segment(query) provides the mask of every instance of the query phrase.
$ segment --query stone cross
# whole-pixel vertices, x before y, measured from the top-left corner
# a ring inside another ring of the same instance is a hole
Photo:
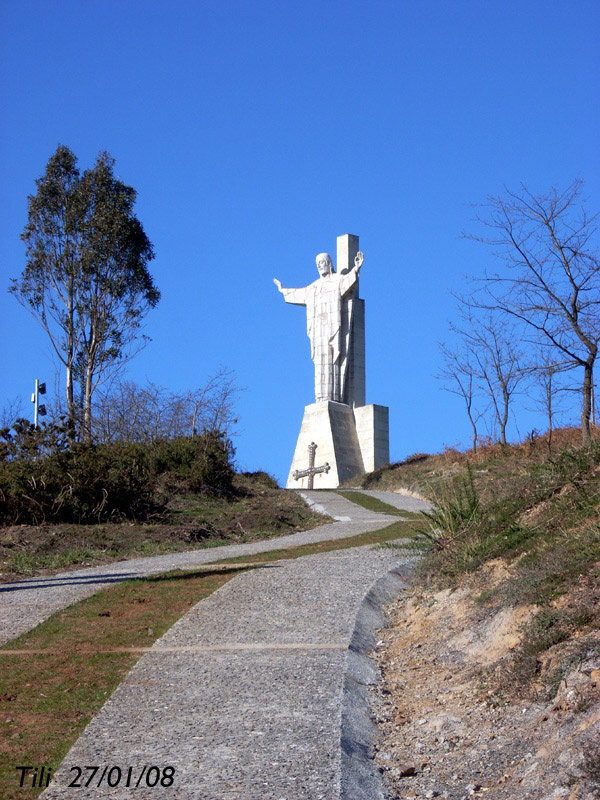
[[[299,480],[300,478],[308,476],[309,479],[308,484],[308,489],[312,490],[314,487],[314,475],[325,472],[328,473],[330,469],[330,465],[326,461],[325,465],[319,467],[315,467],[315,455],[317,447],[317,443],[311,442],[308,448],[309,452],[309,465],[308,469],[302,470],[296,470],[292,473],[295,480]]]

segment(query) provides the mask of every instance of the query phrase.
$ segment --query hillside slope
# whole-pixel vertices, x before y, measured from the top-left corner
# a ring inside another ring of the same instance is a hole
[[[419,455],[363,478],[367,487],[417,491],[436,503],[436,512],[422,525],[421,546],[425,551],[420,571],[410,591],[389,607],[389,625],[377,650],[383,678],[376,704],[382,735],[377,759],[386,776],[390,798],[448,797],[452,800],[473,796],[511,800],[585,799],[600,798],[600,486],[600,441],[585,450],[577,445],[575,431],[560,431],[559,446],[550,454],[544,439],[518,446],[485,448],[475,456],[454,451],[435,456]]]
[[[180,491],[172,494],[161,513],[146,520],[111,519],[94,524],[58,523],[29,524],[0,526],[0,582],[14,581],[23,576],[40,574],[84,566],[92,566],[140,556],[148,556],[265,539],[315,528],[327,522],[329,518],[312,511],[296,493],[283,490],[264,472],[233,475],[233,492],[221,497],[200,492]]]

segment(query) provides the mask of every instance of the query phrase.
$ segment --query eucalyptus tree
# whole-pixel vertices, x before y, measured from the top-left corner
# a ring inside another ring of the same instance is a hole
[[[141,320],[161,297],[146,266],[154,256],[152,245],[133,211],[137,192],[114,175],[114,159],[106,152],[100,153],[93,168],[80,173],[75,156],[67,146],[59,145],[36,184],[37,192],[28,198],[28,222],[22,235],[26,247],[27,263],[21,275],[12,281],[10,291],[35,317],[48,335],[54,351],[65,368],[67,416],[71,439],[91,440],[92,398],[96,387],[146,341],[140,332]]]

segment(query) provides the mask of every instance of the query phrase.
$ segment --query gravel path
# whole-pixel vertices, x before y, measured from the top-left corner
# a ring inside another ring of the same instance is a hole
[[[230,545],[112,563],[104,566],[66,572],[51,576],[38,577],[0,585],[0,645],[33,628],[57,611],[95,593],[117,581],[158,573],[179,568],[189,568],[236,556],[252,555],[277,549],[354,536],[364,532],[372,531],[397,521],[396,517],[381,515],[365,510],[334,492],[302,492],[311,506],[321,509],[338,521],[307,531],[246,544]]]
[[[382,624],[380,604],[398,592],[413,562],[391,550],[361,547],[272,563],[237,576],[189,611],[143,656],[68,753],[50,787],[40,797],[57,800],[108,798],[164,800],[375,800],[383,795],[369,755],[372,732],[364,686],[375,681],[375,673],[366,654],[374,646],[374,629]],[[235,547],[235,555],[283,546],[285,539],[298,543],[350,536],[382,527],[398,519],[366,511],[333,493],[318,492],[308,498],[347,521],[267,542]],[[67,787],[74,776],[73,766],[99,765],[95,783],[84,789]],[[122,768],[121,785],[109,789],[106,779],[97,785],[105,766]],[[208,561],[223,557],[228,548],[180,556],[206,555]],[[170,779],[169,766],[174,769],[172,786],[165,785]],[[129,788],[125,785],[129,766],[132,770]],[[241,551],[261,544],[271,547]],[[142,775],[139,789],[133,786]]]

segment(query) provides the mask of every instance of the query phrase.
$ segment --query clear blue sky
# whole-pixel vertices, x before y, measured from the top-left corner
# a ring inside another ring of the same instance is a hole
[[[463,273],[480,272],[490,255],[460,236],[474,215],[468,205],[523,183],[537,193],[583,176],[592,208],[600,208],[600,6],[595,0],[570,2],[515,0],[395,1],[140,0],[52,1],[4,0],[0,7],[2,205],[0,211],[0,273],[5,287],[24,267],[24,247],[19,238],[26,222],[26,200],[59,142],[70,146],[86,169],[103,148],[116,158],[116,174],[139,191],[136,211],[157,251],[151,269],[164,298],[147,319],[146,332],[153,341],[129,366],[128,376],[182,390],[202,384],[220,365],[233,369],[244,391],[239,402],[238,464],[245,469],[263,468],[285,479],[305,405],[313,400],[313,378],[303,309],[286,306],[271,281],[275,275],[287,286],[302,286],[317,278],[313,257],[322,250],[334,253],[337,234],[358,234],[365,259],[360,281],[367,312],[367,401],[390,406],[392,459],[469,440],[468,423],[458,400],[443,391],[434,376],[440,367],[437,346],[455,309],[447,289],[460,289]],[[34,377],[54,382],[49,347],[32,317],[4,289],[0,295],[0,405],[19,395],[27,412]]]

